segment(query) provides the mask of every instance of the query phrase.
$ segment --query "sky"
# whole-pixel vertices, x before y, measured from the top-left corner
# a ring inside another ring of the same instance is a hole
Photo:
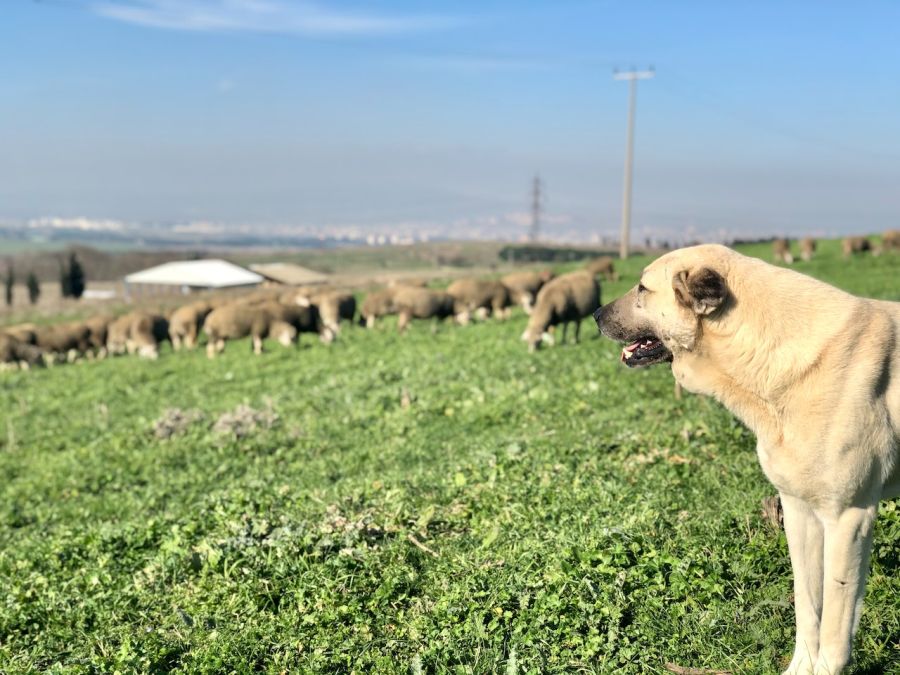
[[[614,70],[653,66],[657,76],[638,85],[633,208],[634,237],[741,237],[880,231],[900,224],[900,2],[675,2],[558,0],[531,3],[524,0],[352,2],[289,0],[3,0],[0,4],[0,222],[74,218],[153,223],[214,222],[258,228],[301,227],[322,231],[442,231],[461,236],[477,230],[507,236],[526,233],[532,177],[539,172],[544,186],[544,233],[549,237],[616,235],[620,214],[629,85],[613,79]]]

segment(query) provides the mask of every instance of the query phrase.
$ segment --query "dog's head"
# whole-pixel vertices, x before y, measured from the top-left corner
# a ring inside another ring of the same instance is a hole
[[[721,246],[700,246],[672,252],[658,259],[645,268],[638,284],[625,295],[597,310],[594,314],[598,327],[605,336],[625,344],[622,353],[622,361],[629,367],[645,366],[672,360],[679,352],[695,350],[702,336],[703,322],[726,310],[730,297],[725,275],[726,262]]]

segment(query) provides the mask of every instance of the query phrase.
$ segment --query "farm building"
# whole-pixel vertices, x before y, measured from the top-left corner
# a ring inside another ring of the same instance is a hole
[[[329,276],[302,266],[290,263],[251,264],[250,269],[264,277],[269,283],[297,286],[301,286],[323,284],[329,282]]]
[[[207,259],[205,260],[175,261],[163,264],[124,276],[125,296],[129,297],[132,293],[139,294],[155,294],[175,291],[186,294],[192,291],[257,286],[265,280],[261,275],[227,261],[219,259]]]

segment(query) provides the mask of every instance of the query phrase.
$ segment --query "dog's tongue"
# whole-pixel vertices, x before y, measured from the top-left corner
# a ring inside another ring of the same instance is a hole
[[[632,353],[637,350],[641,343],[640,340],[623,347],[621,355],[621,361],[625,361],[632,356]]]

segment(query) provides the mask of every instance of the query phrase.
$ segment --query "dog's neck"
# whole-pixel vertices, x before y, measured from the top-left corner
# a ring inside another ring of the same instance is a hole
[[[781,438],[780,420],[789,404],[791,389],[814,370],[822,366],[823,358],[836,335],[843,330],[851,317],[839,317],[829,313],[829,296],[835,300],[834,306],[841,306],[848,296],[842,291],[795,272],[759,263],[767,268],[765,273],[730,277],[727,281],[732,297],[727,310],[703,320],[702,337],[694,351],[676,357],[673,370],[690,390],[692,380],[699,384],[698,388],[718,399],[760,436]]]

